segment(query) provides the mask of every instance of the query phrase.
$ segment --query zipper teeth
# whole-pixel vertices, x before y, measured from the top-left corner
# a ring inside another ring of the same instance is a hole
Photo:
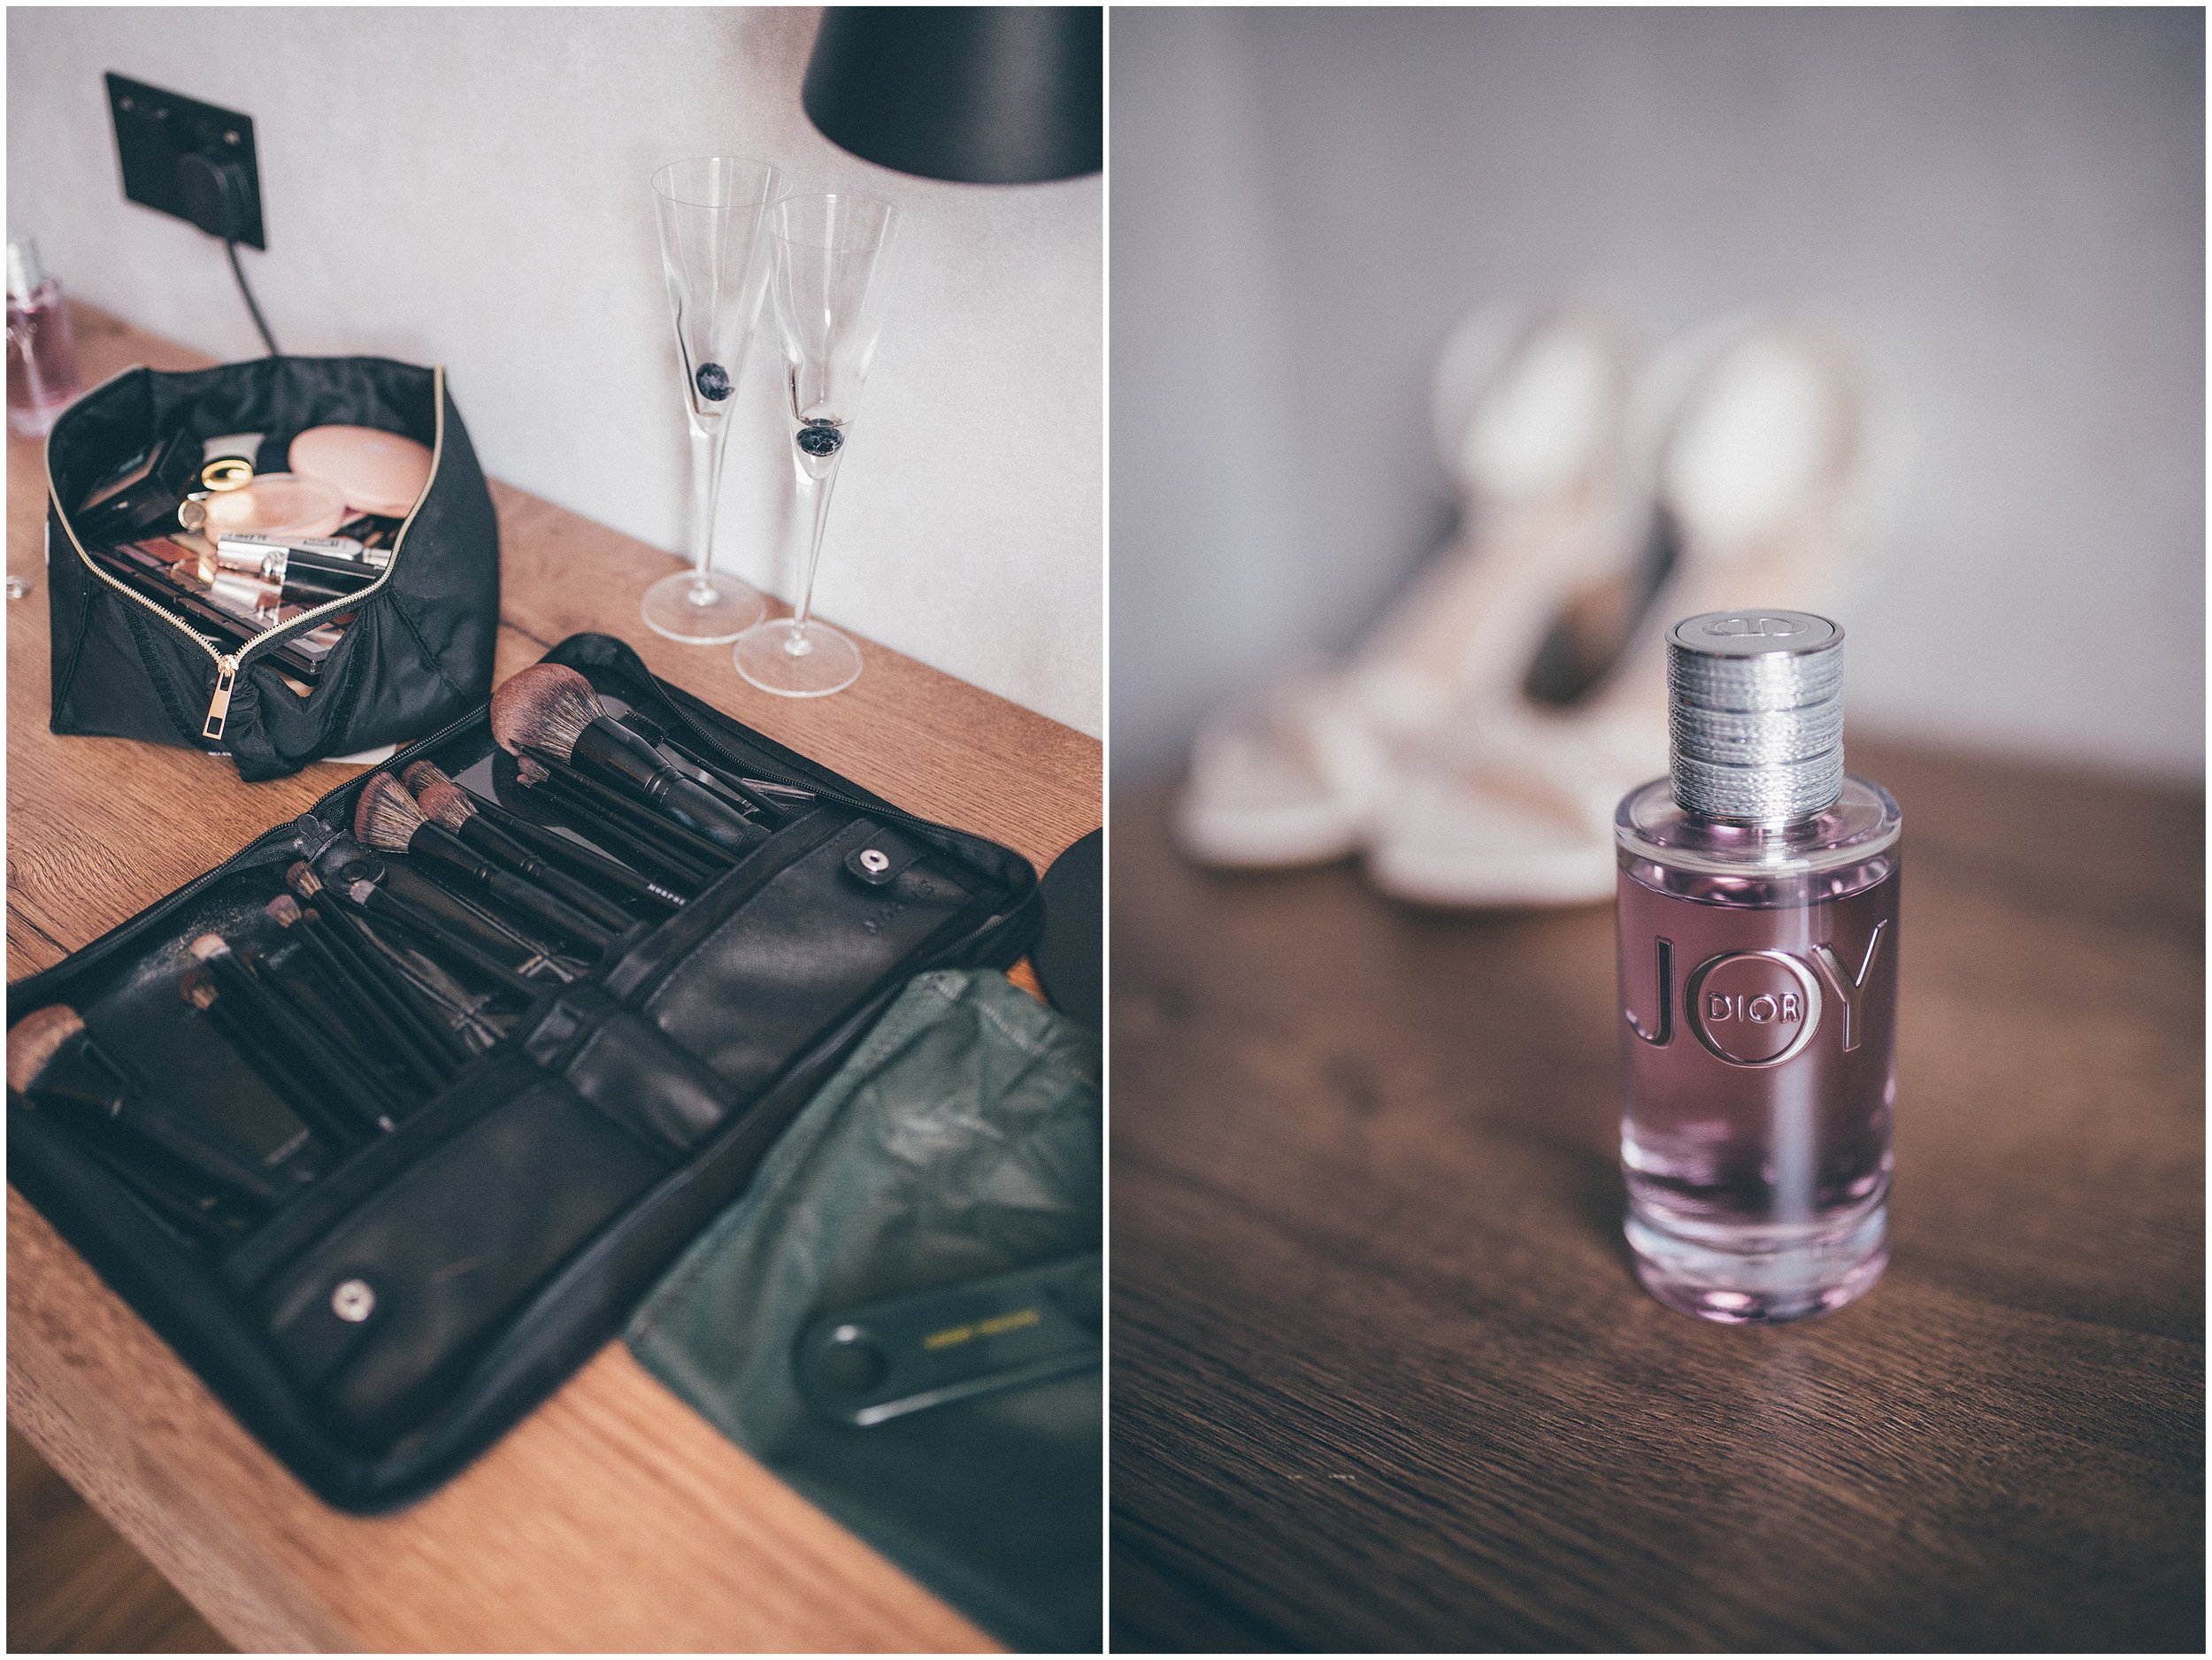
[[[355,593],[327,603],[251,637],[229,657],[235,672],[257,648],[279,637],[312,626],[319,617],[355,606],[377,594],[391,579],[405,537],[435,480],[442,458],[445,427],[443,407],[444,365],[434,366],[434,442],[430,473],[394,539],[391,558],[375,580]],[[88,572],[113,589],[126,596],[192,639],[220,668],[226,657],[180,618],[100,568],[89,557],[77,537],[52,481],[50,438],[43,455],[50,498],[72,546]],[[132,373],[145,373],[143,365],[134,365],[104,380],[96,393]]]

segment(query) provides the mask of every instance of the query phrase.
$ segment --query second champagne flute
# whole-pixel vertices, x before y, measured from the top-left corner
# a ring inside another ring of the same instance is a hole
[[[763,221],[780,184],[778,170],[764,161],[714,156],[674,162],[654,173],[653,197],[694,457],[692,540],[695,569],[664,577],[647,589],[641,608],[644,621],[662,635],[687,643],[718,643],[735,639],[765,613],[764,603],[754,588],[713,569],[713,544],[730,408],[761,304],[769,261]]]
[[[786,696],[818,696],[841,690],[858,678],[861,653],[849,637],[811,618],[811,599],[831,494],[850,424],[879,334],[887,268],[898,215],[889,204],[861,196],[836,194],[786,197],[771,209],[775,258],[774,302],[783,348],[794,430],[794,451],[808,540],[796,611],[793,618],[762,623],[738,641],[734,665],[743,679],[763,690]]]

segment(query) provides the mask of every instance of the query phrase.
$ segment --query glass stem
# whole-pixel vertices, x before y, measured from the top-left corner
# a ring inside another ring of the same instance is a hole
[[[712,555],[727,423],[725,419],[710,427],[695,420],[690,425],[694,459],[694,490],[692,534],[695,565],[694,596],[703,603],[714,600]]]
[[[799,599],[794,616],[794,628],[787,645],[793,655],[803,655],[811,649],[805,635],[810,617],[812,591],[823,541],[830,500],[841,458],[841,450],[820,463],[800,463],[800,473],[811,483],[812,504],[811,526]]]

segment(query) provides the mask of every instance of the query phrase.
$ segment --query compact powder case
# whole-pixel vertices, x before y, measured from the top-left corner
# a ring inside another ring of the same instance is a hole
[[[338,488],[321,480],[280,473],[261,474],[238,488],[190,496],[179,508],[178,519],[187,529],[203,530],[211,535],[244,533],[293,537],[322,537],[337,529],[346,518],[346,500]]]
[[[401,434],[359,426],[331,425],[303,430],[291,442],[288,462],[295,473],[326,482],[342,493],[345,503],[357,512],[402,519],[411,511],[429,480],[433,459],[430,449]]]

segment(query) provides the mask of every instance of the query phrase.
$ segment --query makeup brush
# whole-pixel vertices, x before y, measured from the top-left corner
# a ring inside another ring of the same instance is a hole
[[[657,810],[630,792],[588,776],[548,752],[534,750],[517,761],[518,776],[523,758],[529,759],[559,798],[571,803],[595,826],[614,823],[654,849],[664,862],[674,864],[703,882],[736,862],[736,855]]]
[[[454,1061],[469,1059],[469,1049],[417,995],[350,926],[341,909],[332,919],[326,909],[297,903],[323,895],[323,883],[303,858],[283,873],[290,895],[280,895],[265,907],[280,927],[296,927],[311,956],[333,981],[416,1037],[416,1047],[428,1046],[431,1056],[451,1056]],[[290,899],[293,910],[280,910],[275,899]]]
[[[353,903],[369,915],[388,917],[418,934],[433,946],[459,957],[506,988],[533,999],[544,989],[544,984],[524,976],[470,939],[453,931],[443,920],[408,898],[390,892],[375,881],[362,878],[349,883],[344,892]]]
[[[301,1073],[278,1051],[267,1044],[250,1019],[242,1018],[219,994],[215,979],[205,967],[194,967],[180,975],[177,988],[185,1003],[198,1011],[218,1034],[313,1134],[342,1152],[360,1143],[361,1136],[323,1108],[312,1078]]]
[[[431,822],[402,785],[388,774],[377,774],[367,780],[358,799],[354,823],[355,835],[372,847],[432,860],[467,873],[493,895],[560,934],[601,951],[612,940],[611,932],[572,905],[529,880],[488,861],[443,826]]]
[[[432,880],[436,866],[382,858],[347,834],[334,834],[318,854],[341,898],[353,880],[365,877],[398,899],[411,901],[418,910],[427,912],[439,931],[426,936],[434,941],[452,934],[474,941],[479,950],[516,972],[530,976],[541,964],[565,982],[578,977],[555,947],[526,932],[511,913],[495,916],[481,904]],[[387,950],[356,909],[339,905],[329,910],[329,920],[344,925],[361,955],[376,962],[388,977],[404,983],[412,995],[429,1006],[434,1018],[451,1013],[472,1018],[466,1005],[455,1003],[422,981],[412,968]]]
[[[526,979],[537,980],[541,967],[563,983],[572,982],[588,966],[580,959],[562,954],[549,930],[539,930],[548,937],[527,932],[511,913],[496,916],[468,896],[455,892],[434,879],[439,867],[391,859],[381,864],[380,872],[363,871],[348,872],[349,880],[365,875],[395,897],[408,900],[466,937]]]
[[[489,721],[495,740],[512,754],[531,749],[584,772],[601,774],[638,794],[664,814],[733,852],[741,852],[764,835],[759,826],[706,788],[677,770],[647,740],[611,719],[584,675],[564,665],[542,663],[519,672],[493,690]]]
[[[521,818],[459,786],[433,763],[419,760],[404,770],[402,777],[428,816],[453,829],[448,816],[457,811],[471,813],[552,858],[568,861],[572,868],[590,873],[634,895],[650,899],[672,910],[685,905],[685,897],[617,860],[545,827]],[[460,799],[458,807],[449,804],[443,792],[449,788]]]
[[[717,847],[710,861],[684,850],[672,838],[690,837],[691,833],[603,785],[591,784],[548,758],[526,754],[516,758],[517,778],[521,787],[540,792],[568,821],[571,827],[657,873],[665,883],[680,883],[695,893],[731,862],[728,855]]]
[[[269,1032],[322,1077],[330,1089],[365,1123],[388,1133],[396,1127],[386,1096],[368,1080],[357,1055],[341,1046],[342,1040],[326,1031],[263,983],[219,934],[206,933],[191,941],[188,950],[209,972],[219,995],[234,999],[263,1031]],[[320,1093],[311,1097],[319,1108]]]
[[[302,911],[303,925],[310,936],[329,948],[333,957],[343,960],[360,980],[381,988],[386,1003],[435,1048],[450,1053],[457,1063],[466,1063],[472,1052],[442,1018],[442,1010],[395,964],[342,904],[328,903]],[[287,867],[286,883],[300,900],[311,903],[326,895],[326,887],[305,859]]]
[[[795,810],[796,802],[778,799],[758,788],[757,782],[733,775],[708,759],[680,736],[634,709],[618,718],[619,723],[657,746],[664,746],[695,769],[691,774],[701,784],[718,788],[742,806],[781,816]],[[812,792],[796,791],[798,795],[812,799]]]
[[[358,541],[345,537],[294,539],[250,534],[220,535],[212,550],[212,563],[218,569],[243,574],[282,587],[296,582],[314,582],[335,595],[355,591],[372,583],[390,562],[389,549],[365,549]],[[203,576],[210,560],[203,555]]]
[[[318,970],[325,984],[336,994],[337,1006],[374,1030],[382,1050],[395,1057],[417,1082],[434,1091],[444,1084],[450,1067],[450,1053],[426,1047],[420,1034],[388,1002],[388,991],[365,980],[336,952],[291,894],[273,897],[264,909],[273,921],[301,941],[301,949]]]
[[[93,1041],[80,1014],[67,1005],[51,1004],[31,1012],[8,1031],[7,1076],[10,1088],[39,1104],[61,1106],[126,1128],[222,1189],[266,1205],[278,1203],[285,1191],[275,1180],[171,1108],[146,1095]]]
[[[480,813],[470,795],[447,780],[412,785],[416,803],[426,817],[482,855],[529,879],[619,933],[634,924],[635,918],[549,862]]]
[[[545,752],[534,751],[534,756],[560,786],[595,815],[595,823],[611,817],[626,823],[633,830],[710,875],[736,863],[738,857],[724,846],[652,808],[633,793],[583,773],[572,765]]]
[[[320,906],[302,909],[302,930],[331,949],[331,956],[356,972],[365,983],[373,983],[382,992],[387,1010],[415,1035],[433,1057],[443,1058],[448,1071],[467,1064],[476,1052],[448,1018],[449,1011],[476,1024],[465,1010],[449,1010],[443,1002],[416,984],[354,920],[346,904],[327,896]]]

